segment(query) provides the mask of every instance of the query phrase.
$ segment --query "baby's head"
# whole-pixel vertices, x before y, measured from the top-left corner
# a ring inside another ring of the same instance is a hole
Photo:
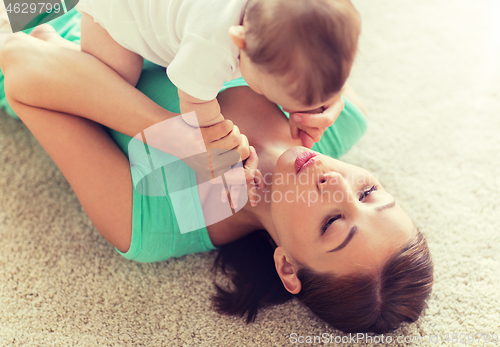
[[[349,0],[249,0],[245,12],[243,26],[231,27],[230,33],[237,46],[241,48],[240,59],[240,68],[243,76],[253,90],[264,95],[270,100],[282,106],[287,110],[295,112],[316,109],[338,95],[349,75],[357,49],[358,38],[360,33],[360,16]]]

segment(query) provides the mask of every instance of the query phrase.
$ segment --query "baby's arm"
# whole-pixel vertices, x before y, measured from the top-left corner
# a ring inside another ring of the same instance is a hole
[[[178,90],[181,114],[185,114],[193,111],[197,114],[198,123],[200,127],[205,127],[213,125],[223,121],[224,119],[220,111],[220,107],[218,101],[215,99],[208,101],[203,100],[195,98],[179,89]],[[184,121],[190,125],[196,127],[196,124],[192,124],[192,122],[187,118],[183,117]]]

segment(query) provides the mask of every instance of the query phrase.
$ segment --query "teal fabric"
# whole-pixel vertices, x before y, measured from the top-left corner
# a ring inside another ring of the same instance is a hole
[[[174,213],[173,204],[167,188],[167,178],[170,174],[162,167],[156,172],[160,187],[166,194],[162,196],[152,196],[142,195],[134,186],[133,191],[133,206],[132,237],[130,249],[125,253],[117,251],[126,258],[140,262],[152,262],[163,261],[173,257],[179,257],[186,254],[208,251],[215,249],[209,237],[206,227],[201,228],[187,233],[181,234],[178,221],[179,213]],[[162,155],[172,157],[163,161],[174,161],[181,167],[176,169],[175,174],[192,187],[196,187],[196,178],[193,170],[174,157],[159,151],[127,136],[111,129],[106,130],[122,150],[131,160],[131,171],[132,177],[142,176],[152,173],[148,161],[134,161],[132,157],[137,157],[137,151],[145,147],[149,156],[157,158]],[[171,112],[180,113],[177,89],[170,81],[166,75],[164,68],[146,61],[137,88],[154,101]],[[203,219],[203,213],[196,190],[183,193],[184,211],[189,213],[192,219]],[[145,158],[144,154],[139,153],[140,157]],[[136,153],[128,152],[135,149]]]
[[[204,227],[188,233],[181,234],[168,191],[166,181],[167,174],[161,167],[161,176],[163,180],[163,185],[166,192],[164,196],[150,196],[142,195],[133,187],[133,202],[132,239],[129,251],[125,253],[116,250],[126,258],[141,262],[153,262],[162,261],[172,257],[179,257],[186,254],[209,251],[215,249],[208,235],[208,230]],[[176,87],[169,81],[165,73],[165,69],[146,61],[137,88],[161,106],[173,112],[180,113]],[[76,43],[80,41],[80,21],[81,15],[74,9],[65,15],[49,22],[63,38]],[[107,131],[124,153],[129,156],[129,144],[132,138],[108,128]],[[0,74],[0,105],[8,115],[14,118],[18,118],[8,104],[5,96],[3,74]],[[203,218],[201,207],[198,196],[192,196],[187,199],[190,204],[187,209],[197,218]],[[183,178],[196,187],[195,174],[185,165]],[[133,176],[141,172],[147,172],[148,168],[138,163],[131,165],[131,172]],[[28,34],[32,29],[24,31]],[[156,150],[147,148],[151,151]]]
[[[155,262],[188,254],[207,251],[215,249],[208,235],[207,229],[203,228],[184,234],[180,233],[178,224],[167,189],[166,178],[168,174],[162,167],[157,176],[160,183],[165,189],[165,196],[150,196],[142,195],[133,187],[133,226],[131,247],[128,252],[124,253],[117,251],[126,258],[141,262]],[[366,131],[367,126],[366,121],[360,110],[348,100],[345,99],[345,107],[338,119],[333,126],[326,130],[320,142],[315,144],[313,149],[327,155],[338,158],[352,147]],[[179,102],[176,88],[166,76],[165,69],[146,61],[137,88],[158,104],[172,112],[179,113]],[[79,44],[80,32],[80,14],[74,9],[65,15],[50,22],[62,37]],[[132,139],[111,129],[106,130],[124,153],[130,157],[129,148]],[[0,106],[12,117],[18,118],[6,102],[3,85],[3,76],[0,72]],[[192,197],[190,207],[198,217],[203,215],[198,197]],[[131,165],[132,176],[143,173],[148,171],[148,167],[137,163]],[[240,86],[247,86],[246,82],[241,78],[225,84],[222,90]],[[188,181],[195,185],[194,173],[186,167],[185,176]],[[130,148],[138,148],[145,145],[141,142],[139,146],[130,146]],[[148,148],[148,153],[155,150]]]

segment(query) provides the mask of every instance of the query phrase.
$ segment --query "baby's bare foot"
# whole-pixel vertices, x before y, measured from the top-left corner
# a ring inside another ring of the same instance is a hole
[[[43,24],[34,28],[34,29],[30,34],[31,36],[56,45],[80,51],[80,47],[79,45],[69,41],[60,36],[53,27],[49,24]]]
[[[61,38],[56,31],[51,25],[47,24],[43,24],[34,28],[30,35],[37,38],[45,41],[57,43],[57,40]]]

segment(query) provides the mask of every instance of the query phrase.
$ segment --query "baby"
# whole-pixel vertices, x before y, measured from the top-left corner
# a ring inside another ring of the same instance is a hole
[[[350,72],[356,51],[360,28],[359,15],[349,0],[80,0],[77,9],[82,12],[81,41],[82,51],[89,53],[104,62],[135,87],[142,69],[143,58],[165,67],[168,77],[178,89],[181,114],[196,111],[199,126],[205,127],[224,121],[216,97],[224,82],[243,76],[250,88],[291,113],[326,110],[340,100],[340,92]],[[290,117],[292,136],[297,139],[299,129],[311,134],[313,128],[300,124],[300,117]]]

